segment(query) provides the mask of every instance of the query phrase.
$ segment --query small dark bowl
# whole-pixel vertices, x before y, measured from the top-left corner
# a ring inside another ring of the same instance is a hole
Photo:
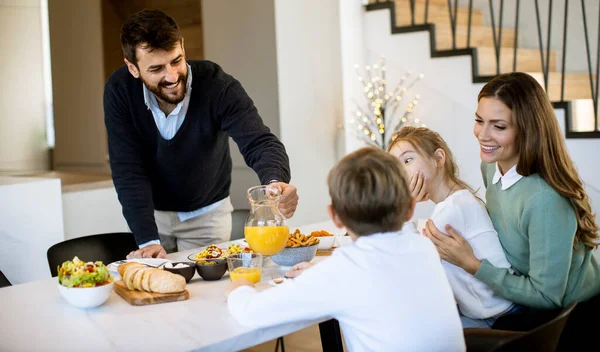
[[[208,260],[200,261],[196,262],[196,269],[199,275],[206,281],[211,281],[220,280],[223,276],[227,270],[227,261],[222,259],[206,259]],[[214,262],[217,263],[212,265],[208,264],[202,264],[202,262]]]
[[[196,267],[195,269],[196,263],[192,262],[172,262],[173,266],[175,266],[180,263],[188,265],[188,267],[184,268],[169,268],[163,267],[163,269],[172,273],[180,275],[184,277],[186,281],[188,284],[193,277],[195,273]]]

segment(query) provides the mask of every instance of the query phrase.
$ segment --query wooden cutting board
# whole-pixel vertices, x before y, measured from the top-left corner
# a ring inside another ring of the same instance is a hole
[[[189,297],[189,292],[185,290],[179,293],[167,293],[169,294],[143,292],[135,290],[129,290],[123,281],[119,280],[114,282],[114,289],[119,296],[132,305],[138,306],[162,303],[187,300]]]

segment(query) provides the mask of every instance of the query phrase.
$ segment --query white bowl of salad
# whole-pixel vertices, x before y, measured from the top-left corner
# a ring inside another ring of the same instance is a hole
[[[104,264],[100,261],[92,262],[85,262],[76,257],[71,261],[65,261],[62,265],[58,267],[58,287],[60,292],[64,299],[72,305],[81,308],[93,308],[101,305],[108,299],[113,289],[114,283],[114,279]]]

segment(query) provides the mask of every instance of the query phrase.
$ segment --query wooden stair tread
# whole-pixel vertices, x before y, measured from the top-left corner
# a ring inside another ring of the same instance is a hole
[[[429,0],[430,7],[432,5],[443,5],[447,6],[447,0]],[[390,2],[392,1],[384,0],[369,0],[368,3],[369,4],[373,4]],[[415,2],[417,3],[424,4],[426,3],[426,0],[416,0]]]
[[[565,73],[565,85],[564,100],[568,101],[568,100],[591,99],[591,91],[589,73]],[[561,86],[562,74],[559,72],[549,72],[547,92],[551,101],[560,101],[561,93]],[[543,86],[544,84],[543,72],[526,72],[531,75]],[[595,76],[594,78],[594,85],[595,83]]]
[[[521,71],[542,72],[542,68],[540,52],[538,49],[526,49],[518,48],[517,53],[517,71]],[[480,47],[475,48],[477,49],[478,68],[478,75],[485,76],[494,75],[497,73],[496,66],[496,55],[494,47]],[[500,47],[500,73],[513,72],[513,68],[514,48]],[[553,72],[557,70],[557,56],[555,51],[550,51],[550,64],[549,71]],[[544,54],[544,60],[546,60],[546,54]]]
[[[491,27],[481,26],[471,26],[471,38],[470,43],[471,47],[493,47],[494,45],[493,33]],[[436,50],[447,50],[452,49],[452,31],[450,25],[436,25],[435,33],[436,35]],[[458,25],[456,27],[456,49],[467,48],[468,26]],[[511,28],[504,28],[503,31],[501,41],[501,47],[507,47],[512,48],[514,45],[514,30]]]
[[[410,0],[395,0],[396,26],[407,26],[411,25],[411,19]],[[428,23],[450,23],[450,18],[447,3],[446,5],[434,4],[430,4],[428,11]],[[425,3],[415,3],[415,24],[425,24]],[[464,7],[458,7],[457,23],[463,25],[468,25],[468,8]],[[473,25],[484,25],[483,14],[479,9],[473,9],[472,17],[471,20]]]

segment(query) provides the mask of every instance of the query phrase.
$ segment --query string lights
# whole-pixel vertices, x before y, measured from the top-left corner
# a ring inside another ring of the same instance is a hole
[[[398,83],[392,90],[388,91],[389,86],[386,77],[386,71],[385,58],[381,56],[379,64],[366,65],[363,72],[355,65],[356,73],[363,89],[366,100],[366,105],[355,102],[354,116],[350,119],[349,123],[357,138],[366,144],[378,147],[385,150],[392,140],[394,133],[407,124],[426,127],[413,112],[419,103],[420,95],[409,98],[407,94],[418,82],[424,78],[424,74],[413,75],[409,72],[403,75]]]

